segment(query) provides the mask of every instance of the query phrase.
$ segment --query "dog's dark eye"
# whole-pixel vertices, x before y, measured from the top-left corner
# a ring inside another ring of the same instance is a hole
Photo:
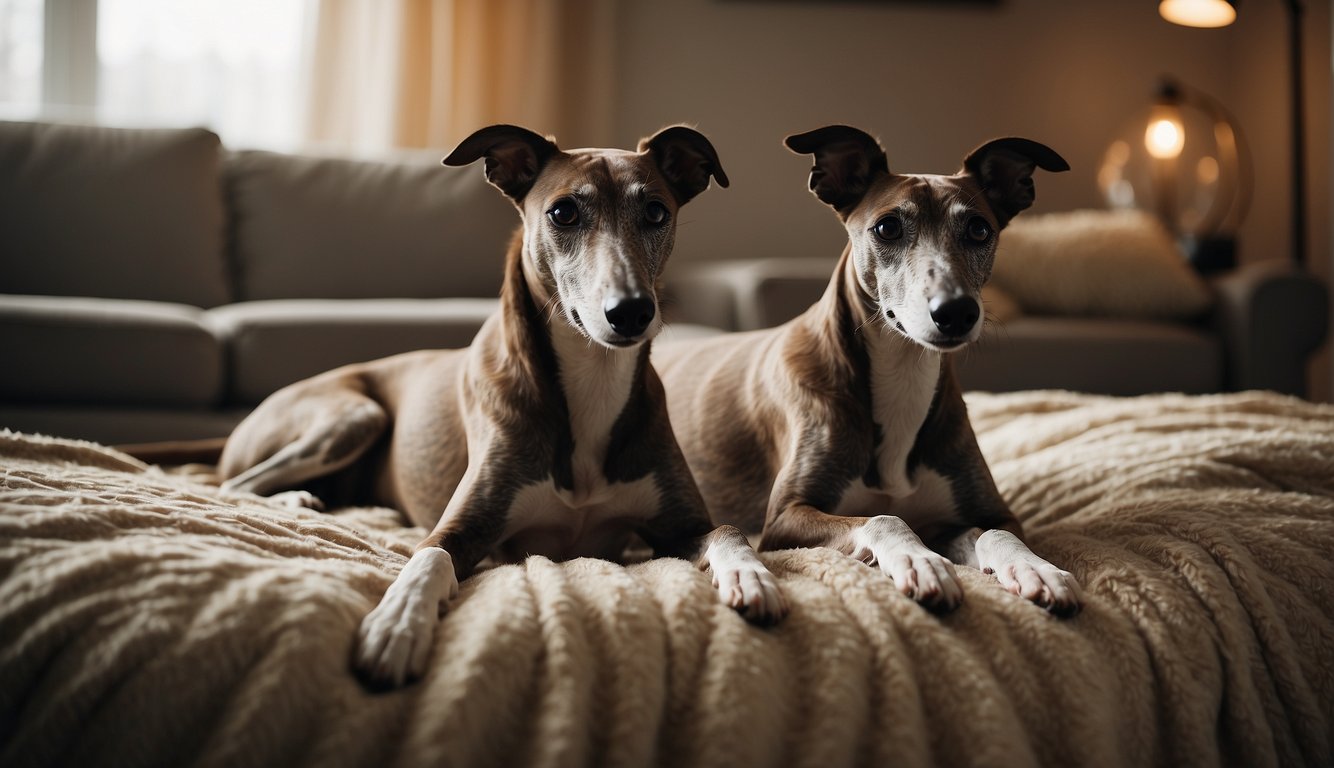
[[[898,216],[892,215],[882,219],[874,225],[873,231],[878,238],[884,241],[889,242],[895,241],[901,238],[903,234],[903,226],[902,221]]]
[[[983,243],[990,239],[992,232],[990,225],[980,217],[973,217],[968,223],[966,231],[967,237],[971,240],[978,243]]]
[[[552,222],[560,227],[572,227],[578,224],[580,220],[579,212],[577,207],[573,201],[567,199],[559,201],[548,211],[548,215]]]
[[[669,212],[665,205],[656,201],[652,201],[646,206],[645,213],[645,217],[648,223],[655,226],[659,226],[665,223],[669,217]]]

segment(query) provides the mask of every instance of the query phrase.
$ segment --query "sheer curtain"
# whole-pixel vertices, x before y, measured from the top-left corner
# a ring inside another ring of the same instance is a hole
[[[111,125],[206,125],[219,133],[228,145],[294,149],[303,145],[309,61],[308,27],[314,6],[303,0],[97,0],[97,54],[96,120]]]
[[[373,154],[400,147],[446,149],[480,126],[507,121],[555,135],[569,146],[607,143],[611,138],[616,0],[0,0],[0,118],[68,120],[126,126],[206,125],[219,133],[228,146]]]
[[[556,136],[567,146],[601,144],[610,140],[614,60],[615,0],[320,0],[315,15],[306,137],[323,148],[360,151],[394,147],[449,147],[480,126],[499,122],[515,123]]]

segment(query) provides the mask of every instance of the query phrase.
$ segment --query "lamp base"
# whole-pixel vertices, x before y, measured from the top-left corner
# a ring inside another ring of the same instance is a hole
[[[1237,266],[1236,243],[1235,238],[1223,236],[1213,236],[1202,238],[1182,238],[1181,245],[1187,259],[1197,272],[1204,276],[1232,270]]]

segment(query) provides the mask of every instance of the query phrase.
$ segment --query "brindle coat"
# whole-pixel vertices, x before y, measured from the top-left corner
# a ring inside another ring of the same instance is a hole
[[[669,410],[691,468],[715,517],[753,532],[762,530],[761,549],[826,545],[882,566],[903,592],[933,607],[952,609],[963,596],[950,560],[993,570],[1008,588],[1058,613],[1073,613],[1079,606],[1078,586],[1070,575],[1035,556],[1022,543],[1022,527],[997,490],[975,438],[948,353],[977,338],[981,323],[956,336],[944,335],[930,311],[932,297],[977,299],[994,261],[997,233],[1033,200],[1032,170],[1068,168],[1052,150],[1024,139],[1001,139],[974,150],[954,176],[892,175],[882,150],[873,138],[856,129],[834,126],[787,139],[789,148],[817,157],[809,182],[814,194],[837,211],[851,239],[823,297],[801,316],[778,328],[660,346],[654,356],[667,388]]]
[[[517,205],[525,224],[509,247],[500,306],[466,350],[416,352],[343,368],[292,385],[272,395],[237,428],[226,444],[220,468],[228,487],[267,494],[341,474],[359,497],[400,508],[414,524],[432,529],[377,607],[361,624],[355,666],[374,682],[396,684],[423,674],[438,614],[484,556],[514,562],[535,553],[557,559],[587,556],[616,559],[636,534],[659,555],[682,557],[711,568],[722,600],[758,623],[781,619],[787,606],[777,585],[736,527],[713,525],[671,429],[662,385],[649,362],[649,341],[661,323],[649,324],[631,338],[615,328],[609,308],[625,296],[653,299],[672,245],[677,210],[714,180],[728,184],[712,145],[699,133],[677,125],[641,142],[639,152],[597,149],[562,151],[550,140],[514,126],[491,126],[466,139],[445,161],[460,166],[485,157],[487,178]]]

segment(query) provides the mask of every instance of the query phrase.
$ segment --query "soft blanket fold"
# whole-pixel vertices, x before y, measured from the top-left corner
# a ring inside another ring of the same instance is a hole
[[[805,765],[1334,765],[1334,409],[1267,394],[1116,399],[1040,392],[969,398],[970,413],[1000,489],[1026,523],[1034,550],[1072,571],[1085,586],[1087,609],[1074,620],[1053,619],[973,569],[961,569],[967,597],[956,613],[934,616],[897,594],[878,571],[823,549],[764,554],[795,606],[785,624],[769,630],[752,627],[719,604],[706,576],[679,560],[656,560],[625,566],[587,559],[558,564],[542,558],[484,571],[468,581],[438,632],[429,677],[399,692],[368,694],[348,672],[353,630],[396,574],[419,535],[390,510],[297,511],[143,465],[113,450],[85,443],[0,433],[0,765]]]

